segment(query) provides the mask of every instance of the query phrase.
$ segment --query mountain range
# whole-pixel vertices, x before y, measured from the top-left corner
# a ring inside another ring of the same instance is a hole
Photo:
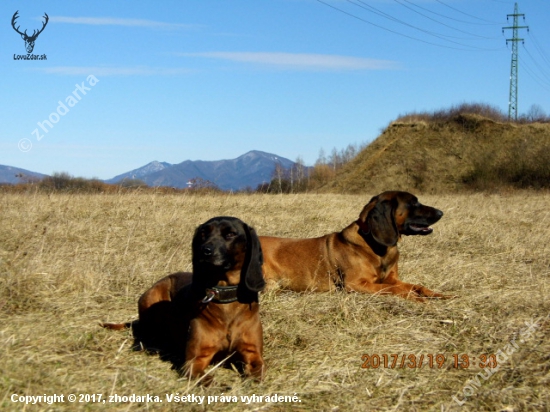
[[[182,188],[191,186],[191,180],[200,180],[209,182],[224,190],[240,190],[248,188],[254,189],[260,184],[270,182],[278,165],[284,169],[291,169],[295,163],[290,160],[274,154],[253,150],[233,159],[219,160],[215,161],[187,160],[177,164],[172,164],[165,162],[153,161],[141,167],[105,180],[106,183],[114,184],[123,182],[125,180],[139,180],[152,187],[159,186]],[[0,166],[0,183],[23,183],[25,178],[15,177],[19,175],[42,178],[46,175],[9,166]]]
[[[40,180],[46,176],[46,175],[11,166],[0,165],[0,184],[12,184],[23,183],[35,180]]]
[[[190,180],[198,178],[212,183],[222,190],[240,190],[248,187],[254,189],[260,184],[270,182],[277,165],[285,169],[291,168],[295,163],[291,160],[272,154],[260,151],[251,151],[234,159],[219,160],[215,161],[189,160],[176,164],[154,161],[144,166],[109,179],[105,183],[119,183],[126,179],[138,179],[153,187],[158,186],[165,186],[179,188],[184,188],[190,186]]]

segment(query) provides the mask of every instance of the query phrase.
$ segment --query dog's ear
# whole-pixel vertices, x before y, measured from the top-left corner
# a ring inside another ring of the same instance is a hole
[[[380,201],[376,201],[375,205],[369,212],[367,216],[366,222],[372,235],[377,242],[388,247],[396,245],[399,237],[399,234],[396,227],[393,215],[394,213],[394,208],[391,201],[387,200]]]
[[[201,223],[195,230],[192,240],[192,260],[193,268],[196,270],[199,266],[200,249],[201,243],[200,232],[203,225]]]
[[[264,289],[266,283],[263,276],[262,266],[263,262],[263,257],[259,239],[254,229],[243,223],[243,226],[246,233],[247,241],[247,248],[245,260],[241,274],[241,281],[244,279],[245,284],[248,289],[255,292],[258,292]]]

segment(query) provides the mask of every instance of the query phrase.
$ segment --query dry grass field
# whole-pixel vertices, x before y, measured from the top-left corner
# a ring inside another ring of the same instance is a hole
[[[401,241],[400,273],[403,280],[422,284],[434,290],[456,295],[457,299],[421,304],[394,297],[340,293],[301,294],[285,291],[263,293],[260,300],[268,371],[263,384],[241,379],[232,369],[214,369],[214,383],[205,389],[181,377],[157,356],[132,350],[132,332],[104,330],[97,324],[101,321],[121,322],[137,318],[137,298],[156,280],[171,272],[191,269],[191,240],[195,226],[216,215],[235,215],[253,226],[261,236],[312,237],[339,230],[354,220],[374,192],[361,195],[186,195],[128,194],[120,195],[0,194],[0,409],[10,411],[83,410],[142,411],[200,410],[407,411],[550,411],[550,230],[550,193],[528,191],[498,194],[419,195],[420,202],[440,208],[446,213],[429,237],[404,237]],[[64,395],[63,403],[24,405],[22,396],[54,395]],[[479,367],[483,354],[499,354],[497,369]],[[205,397],[202,404],[167,401],[171,395]],[[158,396],[162,403],[147,402],[130,396]],[[295,402],[272,402],[273,395],[294,397]],[[269,396],[268,402],[250,401],[252,396]],[[75,403],[68,402],[68,394],[78,395]],[[416,356],[417,367],[412,367],[412,355]],[[453,355],[460,355],[458,369]],[[462,355],[469,355],[469,366]]]

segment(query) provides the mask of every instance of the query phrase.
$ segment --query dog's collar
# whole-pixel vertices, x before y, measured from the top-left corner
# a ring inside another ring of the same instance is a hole
[[[201,302],[204,303],[214,302],[215,303],[230,303],[234,302],[238,300],[237,293],[238,285],[232,286],[215,286],[211,288],[206,288],[206,295]]]

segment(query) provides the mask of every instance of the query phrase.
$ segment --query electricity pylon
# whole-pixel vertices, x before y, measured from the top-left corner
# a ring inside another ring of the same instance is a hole
[[[506,45],[510,41],[512,45],[511,71],[510,76],[509,108],[508,119],[511,120],[517,121],[518,111],[517,113],[518,99],[518,42],[520,41],[524,42],[524,39],[518,37],[518,30],[525,28],[529,31],[529,26],[518,26],[518,17],[522,16],[525,21],[525,14],[518,14],[518,4],[516,1],[513,15],[512,13],[507,15],[507,20],[511,17],[513,17],[513,26],[503,27],[502,30],[509,29],[513,30],[511,39],[506,39]]]

